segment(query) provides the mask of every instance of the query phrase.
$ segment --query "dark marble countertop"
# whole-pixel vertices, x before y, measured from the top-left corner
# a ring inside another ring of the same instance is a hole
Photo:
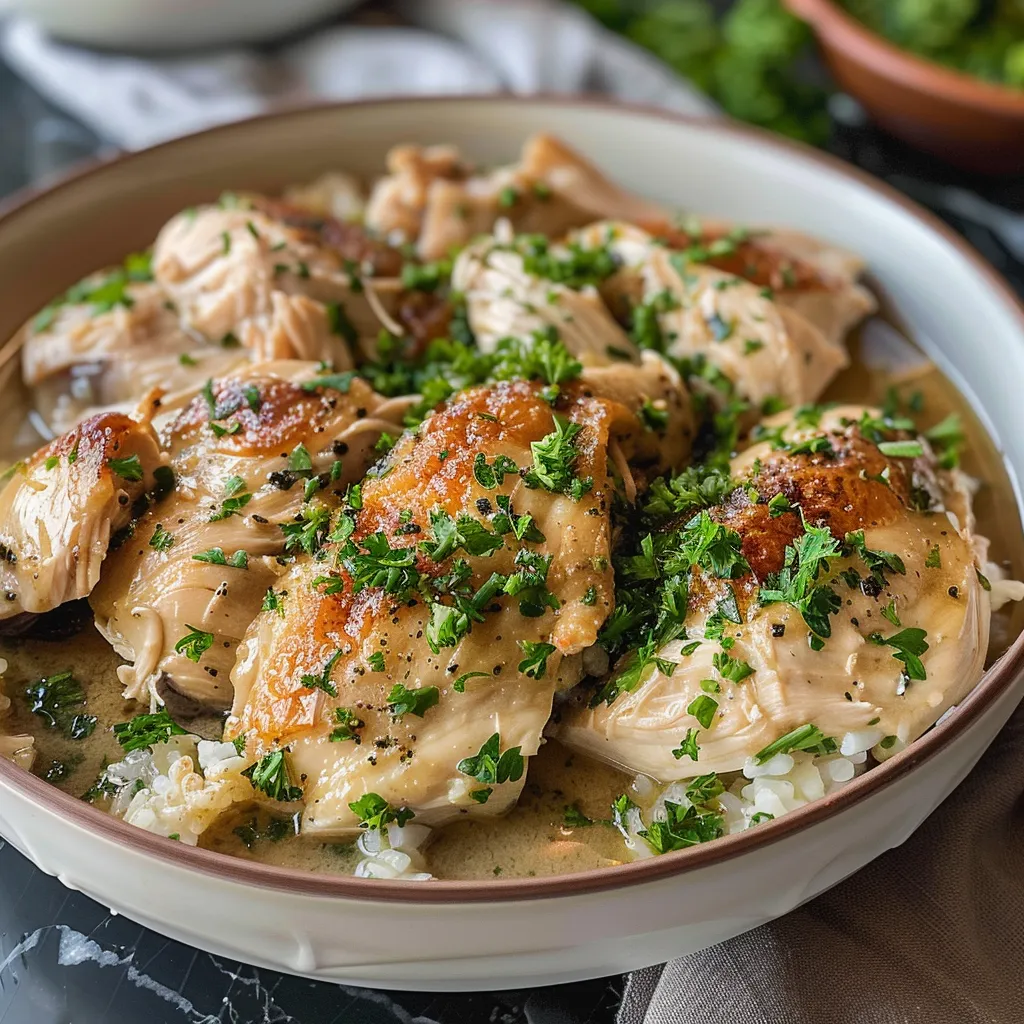
[[[619,1002],[624,979],[616,977],[533,991],[446,995],[373,991],[304,980],[222,959],[169,940],[109,911],[39,871],[0,839],[0,1024],[323,1024],[612,1024]],[[1024,296],[1024,180],[991,181],[966,178],[881,136],[863,121],[857,108],[840,96],[834,106],[833,152],[890,182],[940,214],[980,250]],[[54,109],[0,64],[0,196],[59,172],[71,162],[103,152],[103,140]]]

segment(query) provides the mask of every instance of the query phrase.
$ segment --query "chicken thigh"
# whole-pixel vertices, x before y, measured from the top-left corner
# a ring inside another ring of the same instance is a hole
[[[232,700],[229,677],[237,644],[285,567],[277,560],[288,551],[301,549],[302,532],[314,516],[338,503],[346,485],[360,479],[375,457],[373,446],[384,431],[400,432],[404,400],[384,400],[351,373],[318,376],[316,364],[283,362],[259,365],[237,375],[210,383],[163,433],[175,477],[174,489],[142,515],[131,538],[112,557],[91,600],[99,630],[130,664],[118,670],[127,697],[172,701],[179,715],[203,708],[226,708]]]
[[[553,408],[537,382],[509,381],[460,393],[403,439],[363,484],[361,498],[332,523],[331,541],[294,566],[280,584],[289,594],[281,611],[262,611],[243,642],[234,672],[235,704],[226,734],[245,736],[249,756],[264,759],[287,749],[292,779],[302,781],[305,831],[331,834],[355,831],[369,807],[434,825],[463,814],[498,815],[514,804],[523,785],[525,762],[538,748],[556,690],[571,686],[582,676],[582,652],[591,647],[611,605],[610,508],[614,489],[607,452],[613,440],[628,456],[657,446],[634,413],[587,381],[565,384]]]
[[[647,566],[645,577],[664,585],[660,595],[683,592],[678,628],[665,630],[663,619],[650,633],[667,641],[626,656],[596,694],[578,699],[562,716],[557,736],[570,747],[663,781],[737,770],[781,737],[801,728],[840,743],[846,734],[857,734],[883,756],[915,739],[974,686],[983,672],[990,618],[989,596],[980,569],[967,496],[955,473],[939,469],[926,441],[871,408],[841,407],[765,423],[762,439],[733,459],[732,481],[709,508],[691,504],[652,537],[651,560],[625,566],[627,576]]]

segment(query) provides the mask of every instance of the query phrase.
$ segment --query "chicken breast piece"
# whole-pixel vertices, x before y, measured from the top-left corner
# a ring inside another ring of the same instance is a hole
[[[526,141],[517,164],[487,172],[477,172],[467,165],[452,146],[421,147],[406,145],[394,148],[388,155],[388,174],[374,186],[366,211],[367,226],[387,236],[415,242],[422,258],[440,259],[478,235],[488,233],[499,218],[507,218],[517,232],[536,232],[556,238],[599,217],[627,220],[659,220],[665,215],[661,207],[630,195],[608,181],[598,169],[555,138],[541,133]]]
[[[460,254],[453,267],[452,287],[465,297],[469,322],[479,347],[486,352],[494,351],[501,339],[508,337],[524,339],[553,329],[568,351],[588,365],[607,363],[611,360],[637,359],[637,348],[611,315],[596,288],[589,284],[574,288],[526,270],[528,260],[506,240],[488,238],[469,246]]]
[[[902,434],[902,447],[880,451],[901,438],[874,409],[843,407],[789,422],[768,423],[769,439],[753,445],[733,460],[733,477],[744,484],[706,514],[671,524],[668,549],[694,542],[698,531],[718,545],[718,571],[712,559],[691,570],[685,632],[664,646],[642,668],[633,690],[605,689],[611,703],[580,699],[562,717],[557,736],[572,748],[663,781],[736,770],[790,730],[812,725],[839,744],[851,732],[883,757],[916,738],[975,686],[983,670],[989,635],[990,597],[979,581],[977,555],[968,515],[948,515],[946,502],[962,505],[965,496],[953,474],[938,470],[925,441]],[[741,555],[728,579],[718,572],[726,552]],[[688,734],[699,744],[697,760],[681,750]],[[628,657],[615,673],[636,665]]]
[[[360,799],[411,810],[425,824],[438,824],[463,814],[498,815],[514,804],[524,783],[524,762],[537,751],[556,687],[569,687],[581,676],[580,654],[594,643],[611,601],[608,447],[613,438],[628,449],[644,432],[633,413],[580,381],[565,385],[555,409],[540,395],[541,385],[516,380],[460,393],[400,441],[385,463],[363,483],[361,507],[342,516],[333,536],[345,537],[293,567],[282,584],[289,594],[282,613],[263,611],[242,643],[233,675],[235,702],[226,735],[245,735],[250,758],[287,748],[292,778],[303,782],[306,833],[345,834],[360,825]]]
[[[127,278],[124,268],[89,276],[60,301],[38,315],[22,329],[22,373],[39,413],[55,433],[65,432],[82,419],[114,406],[130,407],[152,388],[158,386],[171,395],[198,385],[211,376],[221,374],[247,360],[246,352],[216,345],[182,328],[174,305],[159,285],[144,279]]]
[[[309,514],[307,495],[320,509],[336,505],[348,484],[360,479],[376,456],[372,447],[384,430],[400,433],[405,400],[384,400],[353,374],[317,376],[317,364],[287,362],[261,365],[233,377],[216,381],[180,414],[163,436],[175,476],[174,489],[143,514],[130,541],[113,554],[91,599],[98,629],[130,664],[118,670],[127,697],[145,699],[151,696],[170,703],[180,715],[206,708],[227,708],[232,698],[229,677],[236,647],[284,568],[277,559],[288,550],[300,550],[296,536]]]
[[[692,251],[695,262],[705,262],[721,270],[743,278],[763,288],[770,288],[776,304],[795,311],[820,331],[830,345],[841,345],[849,331],[878,307],[874,295],[857,282],[864,270],[864,261],[853,253],[794,231],[772,227],[747,229],[721,222],[705,222],[687,231],[663,223],[643,225],[658,239],[674,249]]]
[[[64,603],[89,595],[99,580],[101,567],[118,533],[128,525],[146,495],[155,492],[164,462],[152,425],[118,413],[107,413],[92,417],[36,452],[27,460],[14,466],[10,480],[0,494],[0,587],[0,619],[9,620],[24,613],[41,614]]]
[[[738,394],[757,406],[770,397],[780,397],[789,404],[804,404],[818,397],[838,371],[850,362],[842,341],[832,341],[797,311],[773,301],[770,289],[700,261],[702,253],[680,254],[655,241],[649,233],[629,224],[600,222],[578,232],[574,240],[588,250],[606,250],[621,267],[601,284],[603,296],[620,317],[632,320],[634,335],[678,358],[703,358],[730,381]]]

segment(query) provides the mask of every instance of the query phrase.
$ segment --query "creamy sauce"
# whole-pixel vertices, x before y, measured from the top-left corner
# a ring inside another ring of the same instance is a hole
[[[457,821],[438,831],[426,851],[427,867],[436,877],[452,879],[540,876],[613,865],[626,858],[622,836],[607,823],[612,799],[632,782],[630,777],[548,742],[530,763],[528,781],[518,806],[504,818]],[[5,730],[34,734],[38,753],[34,771],[67,792],[80,797],[92,785],[105,762],[121,758],[109,726],[149,709],[123,700],[115,672],[120,660],[88,625],[70,640],[51,642],[22,639],[0,641],[0,654],[9,661],[3,688],[14,704]],[[922,406],[913,416],[924,430],[954,411],[960,414],[967,440],[962,460],[964,470],[981,482],[975,500],[978,532],[994,540],[990,555],[1013,578],[1024,579],[1024,536],[1012,488],[999,453],[961,394],[885,320],[875,317],[849,340],[853,365],[836,379],[821,400],[882,403],[892,387],[906,403],[918,392]],[[295,835],[289,822],[273,824],[265,814],[248,811],[227,818],[201,837],[203,847],[272,864],[330,874],[350,874],[361,855],[353,842],[326,842]],[[87,706],[81,709],[99,720],[92,735],[81,741],[68,740],[30,711],[23,692],[32,681],[71,668],[85,691]],[[1024,629],[1024,601],[1007,606],[993,618],[989,662],[995,660]],[[40,443],[25,426],[24,415],[4,414],[7,436],[17,439],[1,456],[5,466]],[[596,823],[570,830],[563,826],[563,813],[570,804]],[[217,738],[220,724],[207,718],[186,725],[207,738]]]

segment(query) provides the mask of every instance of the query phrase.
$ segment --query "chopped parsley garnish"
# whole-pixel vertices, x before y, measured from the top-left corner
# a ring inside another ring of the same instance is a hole
[[[262,792],[272,799],[280,801],[295,801],[303,799],[302,787],[293,785],[287,764],[284,750],[276,750],[266,755],[257,762],[242,770],[241,774],[249,778],[254,788]]]
[[[719,706],[718,701],[706,694],[701,693],[687,707],[687,713],[693,715],[705,730],[710,729]]]
[[[358,730],[363,728],[365,723],[352,709],[343,707],[334,708],[334,716],[335,726],[328,737],[330,742],[337,742],[353,740],[357,745],[361,743],[361,737]]]
[[[362,551],[356,551],[344,559],[344,564],[351,577],[353,593],[357,593],[369,587],[380,587],[400,601],[407,600],[420,585],[420,574],[415,565],[416,555],[414,547],[392,547],[388,537],[383,531],[366,536],[361,542]]]
[[[251,501],[253,494],[245,492],[246,482],[241,476],[232,476],[225,482],[224,491],[225,497],[222,502],[219,510],[211,514],[209,522],[219,521],[240,513],[243,508]]]
[[[213,633],[200,630],[193,626],[186,623],[186,627],[190,632],[181,638],[175,643],[174,648],[177,653],[182,654],[191,661],[199,663],[203,654],[212,647],[214,640]]]
[[[461,693],[465,691],[465,685],[468,680],[472,678],[491,678],[491,674],[486,672],[473,671],[462,674],[455,679],[452,686],[453,691]]]
[[[193,560],[207,563],[227,566],[242,569],[248,569],[248,553],[243,549],[236,551],[229,559],[219,546],[196,554],[192,556]]]
[[[322,375],[301,384],[302,390],[310,392],[323,388],[328,388],[343,393],[349,393],[352,381],[360,375],[353,371],[346,371],[339,373]]]
[[[360,818],[359,827],[368,831],[380,831],[393,822],[399,827],[403,827],[407,821],[415,817],[414,812],[406,807],[395,808],[379,795],[371,792],[365,794],[357,800],[348,805],[353,814]]]
[[[903,688],[897,692],[902,693],[908,680],[922,681],[927,679],[927,672],[920,658],[930,647],[926,640],[927,631],[916,627],[904,629],[890,637],[885,638],[876,632],[869,635],[868,640],[874,644],[894,647],[893,657],[904,665],[903,675]]]
[[[925,568],[941,568],[942,563],[939,545],[935,544],[930,550],[926,558],[925,563]]]
[[[323,505],[309,503],[303,506],[293,522],[279,524],[285,538],[285,550],[289,552],[300,550],[314,557],[323,546],[330,530],[331,520],[331,510]]]
[[[580,809],[576,803],[564,807],[562,827],[566,829],[572,829],[591,826],[595,824],[594,820],[585,815]]]
[[[920,442],[914,441],[881,441],[877,446],[880,452],[888,457],[913,459],[923,455],[924,449]]]
[[[271,586],[264,596],[261,608],[262,611],[275,612],[281,616],[285,615],[284,608],[285,591],[277,592]]]
[[[839,610],[842,602],[835,590],[819,578],[828,573],[831,560],[840,555],[842,546],[827,529],[805,524],[805,533],[788,545],[785,551],[783,568],[777,573],[770,574],[759,592],[759,601],[764,605],[781,602],[790,604],[799,611],[809,629],[820,638],[825,639],[831,636],[830,616]]]
[[[695,802],[686,806],[665,800],[666,819],[652,822],[638,833],[656,854],[661,854],[686,848],[718,838],[725,832],[722,815]]]
[[[110,458],[107,464],[114,473],[123,479],[132,482],[137,482],[143,480],[143,468],[138,455],[134,454],[123,458]]]
[[[524,655],[517,667],[519,672],[531,678],[540,679],[544,677],[547,666],[547,660],[556,650],[555,646],[549,643],[543,642],[520,641],[519,645]]]
[[[542,234],[519,235],[515,241],[515,247],[523,258],[523,268],[528,274],[576,289],[589,284],[594,285],[599,284],[618,270],[620,261],[608,247],[583,248],[579,243],[570,243],[566,246],[558,246],[558,252],[551,253],[551,241]]]
[[[419,549],[435,562],[440,562],[460,549],[472,556],[488,556],[504,545],[501,537],[487,529],[483,524],[471,516],[463,513],[454,519],[442,509],[438,508],[430,512],[430,517],[433,539],[419,543]]]
[[[372,671],[377,672],[381,672],[385,671],[386,667],[385,657],[383,651],[374,651],[367,659],[367,664]]]
[[[679,746],[671,751],[673,756],[677,761],[686,756],[696,762],[699,757],[699,746],[697,742],[698,730],[692,728],[688,728],[686,733],[680,742]]]
[[[502,752],[500,748],[500,734],[496,732],[483,744],[477,754],[459,761],[457,765],[457,770],[483,784],[487,788],[471,791],[469,795],[478,803],[486,803],[493,790],[492,786],[510,782],[516,782],[522,777],[525,765],[520,746],[511,747]]]
[[[125,753],[144,748],[150,748],[156,744],[165,742],[173,735],[187,735],[187,731],[176,723],[164,708],[155,713],[138,715],[127,722],[117,723],[112,726],[112,731]]]
[[[84,739],[93,732],[97,721],[95,716],[80,713],[77,709],[84,707],[86,703],[85,693],[70,669],[43,678],[29,685],[24,692],[30,711],[43,719],[48,728],[59,730],[66,738],[74,740]]]
[[[492,463],[488,463],[486,456],[482,452],[478,452],[475,457],[473,467],[474,476],[477,482],[484,488],[492,490],[502,485],[505,475],[519,474],[519,467],[512,459],[504,455],[495,456]]]
[[[343,653],[341,650],[337,650],[329,658],[320,672],[316,675],[308,673],[301,675],[301,685],[311,689],[319,689],[331,696],[337,696],[337,689],[330,677],[334,666]]]
[[[396,683],[387,696],[388,709],[393,718],[397,720],[408,714],[412,714],[421,718],[425,716],[426,711],[439,703],[439,689],[435,686],[427,686],[409,690],[402,683]]]
[[[957,413],[952,413],[924,433],[924,437],[928,440],[936,454],[940,467],[947,469],[955,469],[959,464],[960,452],[965,442],[961,419]]]
[[[735,658],[724,652],[720,652],[713,655],[713,666],[720,674],[722,678],[737,684],[753,674],[754,670],[748,663]]]
[[[533,543],[541,543],[545,542],[545,536],[534,523],[532,515],[528,514],[517,515],[511,507],[511,499],[506,495],[499,495],[494,498],[499,511],[492,516],[491,524],[496,534],[503,536],[510,533],[518,540]]]
[[[761,765],[766,763],[777,754],[790,753],[794,751],[805,751],[820,754],[834,753],[838,748],[836,741],[826,736],[814,725],[809,723],[798,727],[785,734],[763,748],[754,755],[755,764]]]
[[[594,486],[591,478],[581,479],[576,473],[574,468],[578,453],[574,440],[582,430],[582,426],[555,415],[555,429],[541,440],[530,442],[534,465],[524,478],[526,485],[532,488],[542,488],[551,492],[568,494],[574,501],[579,501]]]
[[[669,416],[667,409],[657,406],[649,399],[645,399],[639,410],[639,416],[641,421],[647,429],[656,432],[662,433],[668,428]]]
[[[160,524],[157,524],[153,533],[149,541],[149,546],[161,552],[169,550],[173,545],[175,541],[174,536]]]

